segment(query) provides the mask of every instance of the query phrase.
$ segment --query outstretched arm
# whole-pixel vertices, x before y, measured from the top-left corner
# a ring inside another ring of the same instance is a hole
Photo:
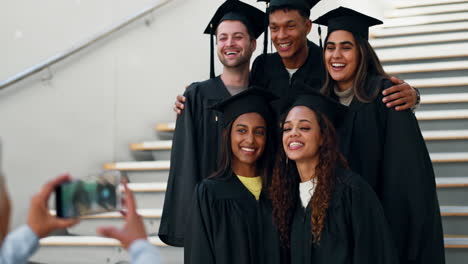
[[[407,83],[395,77],[391,77],[391,82],[396,85],[386,89],[382,92],[384,96],[383,101],[386,105],[386,107],[391,108],[395,107],[395,111],[401,111],[412,108],[414,109],[417,104],[418,106],[420,99],[418,90],[412,87]]]

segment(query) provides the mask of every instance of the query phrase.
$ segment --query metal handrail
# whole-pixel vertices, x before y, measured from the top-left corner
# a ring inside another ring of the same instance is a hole
[[[130,24],[142,18],[171,1],[173,0],[161,0],[156,4],[154,4],[131,16],[126,18],[123,22],[118,23],[110,27],[110,28],[99,33],[95,36],[76,45],[71,48],[52,57],[9,78],[4,81],[0,83],[0,90],[10,86],[39,72],[69,57],[105,38],[120,30]]]

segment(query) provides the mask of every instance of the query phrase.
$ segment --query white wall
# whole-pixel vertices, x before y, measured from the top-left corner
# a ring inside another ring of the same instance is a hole
[[[159,122],[171,121],[175,118],[171,110],[176,94],[182,93],[186,84],[208,78],[209,38],[202,33],[212,14],[223,0],[172,0],[169,4],[151,14],[152,23],[147,27],[143,20],[138,22],[109,38],[51,68],[51,80],[48,70],[0,92],[0,132],[4,145],[4,167],[14,207],[13,226],[24,223],[29,199],[40,187],[42,183],[61,172],[69,172],[78,177],[99,171],[104,162],[132,160],[128,147],[129,143],[155,139],[154,125]],[[16,0],[3,2],[0,11],[0,81],[5,79],[86,39],[128,16],[157,1],[153,0]],[[324,1],[318,5],[333,8],[336,1]],[[264,4],[251,1],[245,1],[264,10]],[[263,40],[260,36],[257,53],[261,53]],[[219,62],[216,71],[220,72]],[[315,29],[311,35],[317,34]]]

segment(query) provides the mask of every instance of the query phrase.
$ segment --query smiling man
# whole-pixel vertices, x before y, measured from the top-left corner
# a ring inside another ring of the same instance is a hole
[[[209,107],[229,97],[247,89],[249,85],[249,73],[250,61],[252,54],[256,48],[256,39],[264,30],[265,13],[256,8],[236,0],[227,0],[216,12],[204,33],[216,36],[216,48],[218,57],[223,66],[223,73],[215,78],[214,73],[214,64],[213,53],[211,60],[211,79],[190,85],[184,95],[187,99],[184,109],[177,119],[171,155],[171,165],[159,233],[161,240],[167,244],[175,246],[183,246],[187,212],[189,207],[191,196],[195,185],[204,178],[211,175],[217,168],[219,142],[222,128],[222,117]]]
[[[264,87],[280,98],[272,105],[278,113],[282,112],[297,95],[305,92],[295,89],[293,84],[297,81],[306,84],[314,90],[319,90],[323,84],[325,75],[322,49],[306,38],[312,28],[312,23],[310,19],[310,9],[316,5],[320,0],[260,0],[270,2],[268,11],[271,40],[277,51],[271,54],[263,54],[256,58],[253,64],[251,75],[252,84]],[[419,102],[419,93],[407,84],[395,78],[391,78],[396,85],[386,90],[384,100],[387,107],[396,107],[396,110],[404,110],[412,107]]]

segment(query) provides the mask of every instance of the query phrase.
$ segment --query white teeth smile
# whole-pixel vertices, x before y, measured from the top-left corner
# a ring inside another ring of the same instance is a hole
[[[256,150],[253,148],[241,147],[242,150],[248,152],[253,152]]]
[[[298,142],[291,142],[289,145],[289,147],[302,146],[305,144]]]
[[[280,47],[283,48],[289,47],[291,44],[292,43],[286,43],[284,44],[279,44]]]
[[[347,64],[337,63],[332,63],[332,66],[335,67],[343,67]]]
[[[233,55],[237,54],[237,52],[231,51],[229,52],[224,53],[227,55]]]

